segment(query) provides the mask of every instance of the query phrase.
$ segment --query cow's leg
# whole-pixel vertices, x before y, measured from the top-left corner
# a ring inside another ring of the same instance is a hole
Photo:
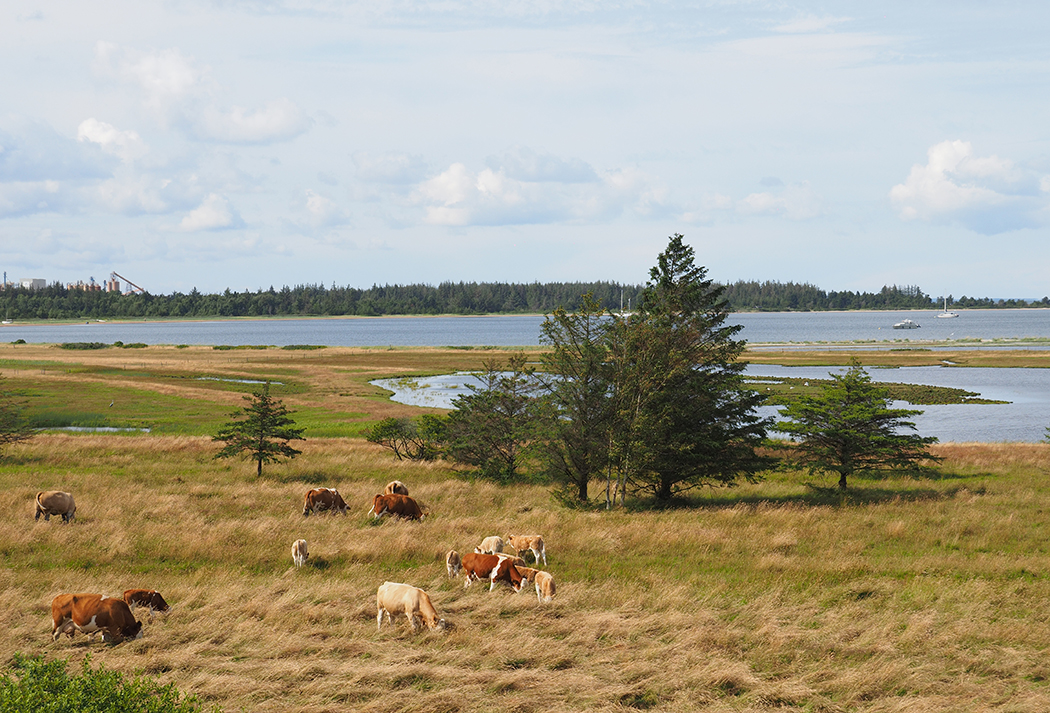
[[[405,616],[407,616],[414,632],[418,630],[418,626],[417,619],[415,613],[409,613]]]
[[[44,511],[44,517],[45,521],[49,521],[50,515],[50,513],[46,511]]]
[[[383,617],[383,609],[378,607],[377,618],[377,631],[381,630],[381,628]]]

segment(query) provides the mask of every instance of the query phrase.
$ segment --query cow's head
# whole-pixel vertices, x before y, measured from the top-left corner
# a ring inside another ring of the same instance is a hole
[[[167,612],[170,608],[170,607],[159,592],[153,591],[151,594],[148,604],[151,609],[158,612]]]

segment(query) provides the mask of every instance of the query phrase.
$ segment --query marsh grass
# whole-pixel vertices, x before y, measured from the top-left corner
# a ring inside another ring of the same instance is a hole
[[[1042,711],[1050,709],[1047,512],[1050,445],[942,444],[939,480],[900,477],[860,482],[849,497],[815,496],[812,477],[794,472],[771,472],[764,483],[708,492],[661,511],[590,511],[561,509],[543,486],[500,487],[455,477],[444,463],[398,463],[376,445],[342,439],[306,441],[303,455],[257,482],[246,465],[213,461],[215,446],[208,438],[46,435],[13,449],[0,468],[0,627],[4,661],[17,652],[72,658],[74,668],[88,654],[114,671],[146,673],[230,711],[420,711],[557,710]],[[539,606],[533,591],[520,594],[447,580],[443,556],[449,548],[467,552],[486,535],[527,532],[543,533],[559,591],[552,605]],[[158,588],[174,608],[146,624],[143,639],[110,647],[82,636],[50,642],[49,602],[55,594],[71,591],[118,593],[129,587]],[[387,579],[426,588],[451,631],[413,633],[403,618],[376,632],[374,590]],[[431,513],[422,523],[371,520],[366,514],[372,496],[390,479],[403,479]],[[72,525],[32,520],[32,497],[42,488],[65,488],[77,494],[78,516]],[[302,494],[312,484],[337,487],[351,506],[350,514],[301,517]],[[300,536],[309,542],[311,560],[299,571],[292,566],[289,544]]]

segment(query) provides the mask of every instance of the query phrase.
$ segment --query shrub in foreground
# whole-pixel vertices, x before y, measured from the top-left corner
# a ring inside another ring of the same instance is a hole
[[[207,709],[193,696],[183,696],[173,684],[161,685],[149,677],[137,677],[127,681],[120,672],[108,671],[103,667],[95,670],[90,667],[90,655],[84,658],[81,675],[69,676],[66,670],[67,660],[46,661],[43,656],[31,657],[16,653],[9,671],[0,676],[0,713],[51,713],[81,711],[91,711],[99,713],[124,713],[131,710],[140,713],[189,713],[206,710],[219,711],[217,707]]]

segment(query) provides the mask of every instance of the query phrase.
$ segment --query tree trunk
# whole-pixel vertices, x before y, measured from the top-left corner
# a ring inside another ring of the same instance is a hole
[[[840,490],[847,490],[847,472],[840,472],[840,478],[838,484]]]
[[[257,478],[261,478],[262,470],[262,459],[257,460]]]

